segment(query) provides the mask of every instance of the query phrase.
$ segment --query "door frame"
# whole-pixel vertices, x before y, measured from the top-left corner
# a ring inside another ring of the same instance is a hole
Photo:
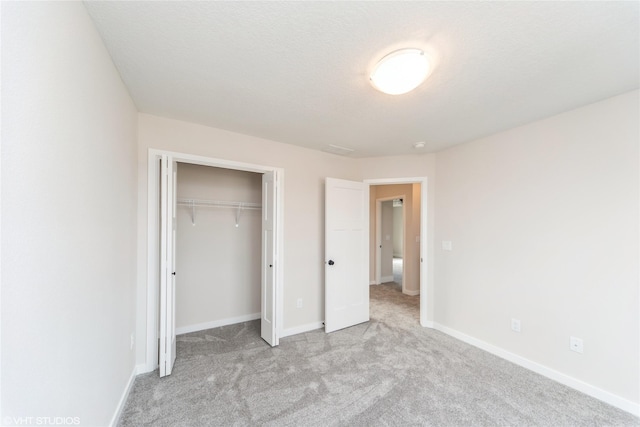
[[[252,164],[156,149],[148,149],[147,195],[147,303],[146,342],[146,371],[150,372],[158,368],[159,342],[159,290],[160,278],[159,273],[160,267],[159,263],[160,241],[159,237],[160,197],[159,179],[160,175],[159,160],[165,155],[169,156],[172,161],[235,170],[259,173],[273,172],[277,182],[275,190],[276,208],[276,215],[275,219],[277,230],[275,235],[276,255],[275,261],[276,273],[274,286],[275,300],[274,320],[276,331],[276,343],[282,335],[283,313],[284,243],[284,169],[270,166]]]
[[[376,245],[375,249],[376,257],[376,261],[375,284],[378,285],[382,283],[381,269],[382,257],[382,252],[381,247],[383,239],[382,238],[382,202],[398,199],[398,198],[406,200],[406,194],[400,194],[395,196],[379,198],[376,199]],[[403,239],[402,246],[403,254],[406,253],[407,238],[406,234],[407,234],[406,224],[407,216],[405,208],[403,204],[402,220],[403,226],[402,235]],[[406,294],[406,289],[405,270],[403,265],[402,278],[402,292]]]
[[[428,219],[428,177],[408,177],[406,178],[390,178],[364,179],[363,182],[373,185],[417,184],[421,184],[420,191],[420,273],[420,324],[424,327],[433,327],[433,322],[428,320],[430,316],[428,309],[429,296],[431,284],[428,279],[428,273],[429,269],[428,260],[428,235],[427,231]]]

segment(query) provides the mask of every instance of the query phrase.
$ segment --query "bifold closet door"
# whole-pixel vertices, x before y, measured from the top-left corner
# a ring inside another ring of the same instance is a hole
[[[177,164],[169,156],[163,155],[161,159],[161,176],[160,195],[161,207],[160,212],[161,218],[160,241],[161,245],[160,262],[160,332],[159,336],[160,346],[159,364],[160,378],[171,374],[176,357],[175,304],[175,281],[176,277],[175,264],[176,209]]]
[[[261,295],[261,336],[266,342],[272,346],[278,345],[278,338],[276,332],[275,312],[276,302],[275,286],[276,280],[276,272],[279,267],[275,264],[276,256],[276,242],[275,238],[276,232],[276,176],[274,172],[264,172],[262,180],[262,266]]]

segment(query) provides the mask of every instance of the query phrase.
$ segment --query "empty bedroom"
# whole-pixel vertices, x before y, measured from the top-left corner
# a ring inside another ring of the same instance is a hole
[[[0,8],[1,93],[0,198],[0,420],[2,426],[60,425],[115,426],[640,426],[640,4],[636,1],[480,1],[66,1],[44,2],[1,1]]]

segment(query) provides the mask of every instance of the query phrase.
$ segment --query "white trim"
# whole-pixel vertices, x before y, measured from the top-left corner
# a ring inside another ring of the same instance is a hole
[[[157,362],[155,364],[151,364],[145,363],[136,365],[136,374],[139,375],[152,372],[159,368],[159,366]]]
[[[394,278],[392,274],[391,276],[385,276],[380,278],[380,281],[381,285],[383,283],[393,282],[393,280]]]
[[[382,202],[376,199],[375,224],[375,281],[379,284],[383,283],[381,270],[382,270],[381,263],[382,265],[382,251],[381,247],[382,243],[382,213]],[[369,212],[369,219],[372,213]]]
[[[176,328],[176,335],[180,335],[188,333],[200,331],[219,327],[224,326],[235,324],[248,321],[256,320],[261,318],[261,312],[240,316],[196,324],[186,326],[182,327]]]
[[[618,408],[637,416],[640,416],[640,404],[628,400],[602,389],[538,363],[481,340],[435,322],[433,325],[434,329],[438,330],[450,336],[481,349],[520,366],[593,397]]]
[[[115,411],[110,423],[109,424],[110,427],[115,427],[117,426],[130,393],[134,383],[136,376],[138,367],[134,366],[126,386],[122,394]]]
[[[276,281],[275,285],[276,299],[276,309],[274,315],[274,319],[276,331],[275,344],[279,346],[279,340],[282,332],[284,320],[284,258],[284,223],[285,201],[284,197],[285,191],[285,174],[284,169],[274,169],[276,205],[276,231],[275,235],[276,241],[276,263]]]
[[[381,283],[376,283],[375,279],[374,281],[373,279],[371,282],[370,280],[370,285],[378,285]]]
[[[157,256],[159,246],[158,235],[159,226],[158,222],[159,196],[157,181],[159,176],[159,164],[158,159],[163,155],[167,155],[172,161],[260,173],[274,172],[277,183],[275,190],[277,202],[276,213],[276,221],[278,228],[276,235],[277,250],[275,263],[277,267],[275,288],[276,308],[274,315],[277,344],[282,327],[283,319],[284,246],[284,169],[276,167],[252,164],[156,149],[150,148],[147,155],[148,168],[147,179],[147,277],[146,289],[147,295],[146,361],[144,370],[149,373],[158,367],[158,327],[159,299],[158,274],[159,268]]]
[[[282,332],[281,338],[287,337],[323,328],[324,326],[323,322],[315,322],[291,328],[284,329]]]
[[[420,294],[420,290],[403,290],[402,293],[411,296],[416,296]]]
[[[1,218],[2,208],[2,199],[1,195],[2,183],[2,173],[1,169],[2,159],[2,145],[0,142],[0,242],[2,242],[2,228],[1,226],[2,222]],[[2,345],[1,330],[2,332],[1,322],[1,315],[0,317],[0,384],[2,384],[2,350],[1,352]],[[2,246],[0,243],[0,308],[2,305],[2,273],[1,275],[2,268],[1,264],[2,256]],[[2,55],[0,55],[0,99],[2,99],[2,86],[1,81],[2,59]],[[2,387],[0,387],[0,416],[5,415],[2,411]],[[5,122],[2,121],[2,110],[0,107],[0,124]],[[0,125],[0,141],[3,141],[2,136],[2,126]],[[2,22],[2,8],[0,5],[0,22]],[[2,52],[1,45],[2,47],[1,36],[0,38],[0,52]]]
[[[365,179],[364,182],[370,185],[407,184],[419,183],[421,185],[420,222],[420,298],[420,324],[424,327],[430,327],[432,321],[428,320],[431,315],[428,310],[429,297],[428,292],[431,286],[428,273],[430,266],[428,263],[429,256],[428,247],[428,235],[427,231],[428,223],[428,177],[411,177],[407,178],[392,178],[370,179]]]
[[[147,278],[146,285],[147,299],[146,312],[147,316],[146,323],[146,372],[151,372],[158,367],[159,341],[159,313],[159,285],[160,277],[159,273],[160,267],[159,263],[158,250],[149,250],[152,248],[156,249],[160,247],[159,234],[159,187],[155,184],[160,176],[160,168],[159,159],[162,153],[154,150],[149,150],[148,157],[147,184]]]

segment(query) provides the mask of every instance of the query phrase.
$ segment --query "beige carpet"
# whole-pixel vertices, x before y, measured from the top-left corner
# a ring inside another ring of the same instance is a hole
[[[259,321],[249,322],[179,336],[178,355],[173,374],[160,380],[157,371],[137,378],[120,422],[121,426],[467,426],[639,426],[638,418],[438,332],[419,326],[418,298],[400,294],[395,284],[371,286],[371,321],[331,334],[319,330],[282,339],[279,347],[272,349],[259,338]]]

